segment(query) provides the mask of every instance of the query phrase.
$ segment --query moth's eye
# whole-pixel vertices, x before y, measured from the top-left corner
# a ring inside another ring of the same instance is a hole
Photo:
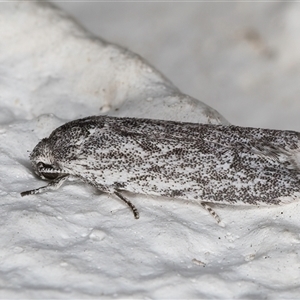
[[[56,178],[61,174],[57,173],[53,173],[41,172],[42,175],[47,179],[51,180]]]
[[[40,174],[46,179],[47,179],[51,180],[56,178],[61,174],[59,173],[51,172],[52,170],[55,171],[55,169],[50,165],[45,164],[41,162],[39,162],[38,164],[37,162],[37,167]],[[50,172],[47,172],[48,171]]]

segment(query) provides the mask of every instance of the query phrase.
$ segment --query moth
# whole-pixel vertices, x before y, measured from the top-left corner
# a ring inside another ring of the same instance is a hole
[[[199,203],[220,223],[220,218],[208,204],[249,205],[279,205],[292,202],[300,197],[300,133],[292,131],[271,130],[267,129],[192,123],[133,118],[121,118],[105,116],[92,116],[69,122],[54,130],[49,137],[41,140],[30,154],[33,170],[41,178],[50,181],[48,185],[37,189],[21,192],[22,196],[40,193],[59,188],[68,178],[75,177],[106,193],[112,194],[124,201],[131,209],[136,219],[140,217],[136,207],[123,195],[124,191],[140,194],[181,199]]]

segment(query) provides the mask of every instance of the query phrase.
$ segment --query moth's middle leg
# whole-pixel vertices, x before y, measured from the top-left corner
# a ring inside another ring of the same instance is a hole
[[[135,219],[139,219],[139,213],[136,207],[128,200],[120,193],[118,191],[114,191],[114,193],[117,197],[123,201],[130,207],[133,212]]]

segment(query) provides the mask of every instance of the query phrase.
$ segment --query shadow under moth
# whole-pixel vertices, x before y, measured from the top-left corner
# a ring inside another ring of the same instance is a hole
[[[43,179],[50,180],[48,185],[37,189],[21,192],[22,196],[39,193],[58,188],[70,177],[75,177],[95,187],[101,191],[115,195],[127,204],[132,210],[136,219],[140,218],[138,210],[123,194],[124,190],[133,193],[182,199],[199,203],[220,223],[220,218],[208,204],[212,203],[234,205],[279,205],[292,202],[300,197],[300,132],[205,124],[189,123],[159,120],[102,116],[92,116],[69,122],[54,130],[49,137],[41,140],[29,156],[35,173]]]

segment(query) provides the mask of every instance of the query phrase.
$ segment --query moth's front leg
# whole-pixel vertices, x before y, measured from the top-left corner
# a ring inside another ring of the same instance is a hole
[[[35,189],[27,191],[22,192],[21,195],[22,197],[28,195],[33,195],[45,192],[51,190],[55,190],[59,188],[68,178],[71,175],[68,174],[58,177],[50,182],[49,183],[48,185]]]

